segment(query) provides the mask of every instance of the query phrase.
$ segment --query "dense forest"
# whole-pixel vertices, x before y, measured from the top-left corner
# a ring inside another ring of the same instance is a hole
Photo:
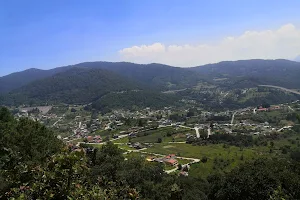
[[[197,82],[202,80],[203,78],[200,73],[196,73],[192,71],[181,68],[168,66],[161,64],[150,64],[144,65],[132,63],[122,62],[110,63],[112,62],[86,62],[73,65],[51,69],[49,70],[31,69],[20,72],[17,72],[0,78],[0,94],[9,92],[33,82],[54,76],[60,73],[69,73],[68,71],[75,68],[79,69],[94,70],[102,70],[114,72],[114,74],[118,74],[124,78],[131,79],[138,82],[156,87],[163,89],[172,89],[189,87],[189,86],[197,84]]]
[[[102,111],[106,111],[106,112],[113,108],[118,108],[134,110],[139,108],[148,107],[160,109],[164,107],[179,105],[180,105],[179,99],[180,100],[179,96],[177,96],[173,94],[165,94],[149,90],[145,90],[143,91],[131,91],[120,93],[111,93],[104,96],[92,103],[92,107],[97,110]]]
[[[171,175],[164,173],[163,166],[159,163],[148,162],[141,158],[133,155],[126,160],[123,155],[123,151],[110,142],[98,149],[93,149],[84,146],[76,149],[63,143],[55,137],[55,133],[37,122],[24,118],[17,121],[6,108],[0,108],[0,198],[5,199],[133,199],[154,199],[158,200],[175,199],[197,200],[202,199],[237,199],[300,199],[300,183],[299,152],[291,154],[291,158],[252,160],[235,168],[230,172],[223,174],[212,174],[204,179]],[[223,141],[231,138],[215,138],[213,140]]]
[[[250,79],[252,83],[256,84],[279,85],[283,87],[292,88],[296,88],[300,86],[300,81],[297,77],[300,72],[300,63],[298,62],[280,59],[276,60],[267,60],[256,59],[252,60],[228,61],[213,64],[209,64],[197,67],[190,68],[190,69],[207,76],[214,78],[227,78],[229,81],[236,78],[243,79]]]
[[[65,72],[61,73],[54,76],[34,82],[13,91],[14,92],[6,96],[6,104],[12,104],[16,105],[23,104],[38,104],[53,103],[51,104],[60,103],[75,103],[88,104],[98,99],[105,94],[112,92],[117,92],[129,90],[136,90],[144,88],[135,82],[127,79],[119,75],[109,71],[100,69],[93,69],[73,68]]]
[[[0,105],[18,106],[24,104],[28,106],[35,105],[44,105],[64,103],[71,104],[93,104],[93,107],[101,111],[117,108],[119,108],[123,101],[126,108],[130,109],[138,107],[152,107],[157,108],[175,105],[182,99],[194,100],[200,105],[204,105],[210,109],[232,109],[250,106],[255,106],[265,101],[270,104],[274,104],[293,101],[298,98],[297,95],[287,93],[274,89],[266,89],[258,88],[257,94],[247,96],[242,92],[251,88],[256,88],[261,84],[267,84],[281,86],[289,88],[297,88],[300,83],[298,77],[300,67],[299,63],[286,60],[247,60],[245,61],[224,62],[191,68],[183,68],[175,67],[159,64],[151,64],[145,65],[122,62],[115,63],[105,62],[90,62],[73,65],[47,70],[30,69],[25,71],[12,74],[0,78]],[[225,98],[224,93],[232,93]]]
[[[118,62],[114,63],[110,62],[87,62],[46,70],[34,69],[30,69],[0,77],[0,94],[9,92],[35,81],[51,77],[59,73],[65,72],[73,68],[94,69],[103,69],[108,70],[125,77],[149,85],[156,86],[163,89],[177,89],[190,87],[195,85],[200,81],[213,82],[216,84],[223,83],[215,80],[220,78],[227,79],[224,83],[227,84],[236,79],[241,81],[246,80],[246,85],[255,85],[262,84],[277,85],[289,88],[297,88],[300,83],[297,75],[299,74],[300,66],[299,62],[297,62],[286,60],[244,60],[240,61],[229,61],[195,67],[189,68],[180,68],[156,63],[144,65],[124,62]],[[243,87],[242,82],[241,85],[235,85],[238,87]]]

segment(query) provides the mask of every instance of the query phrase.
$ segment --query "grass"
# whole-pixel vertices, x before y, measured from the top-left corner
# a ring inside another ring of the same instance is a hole
[[[124,150],[137,150],[134,148],[130,147],[126,144],[118,144],[118,147]]]
[[[82,138],[77,138],[79,139],[72,140],[71,143],[73,144],[77,144],[79,142],[83,142],[84,139]]]
[[[98,130],[91,135],[99,135],[103,138],[104,138],[108,136],[110,137],[115,134],[119,134],[120,131],[118,130],[110,130],[112,131],[106,130]]]
[[[97,148],[102,148],[100,147],[104,144],[89,144],[87,143],[89,146]]]
[[[145,151],[152,153],[159,153],[167,155],[170,154],[174,153],[178,155],[179,156],[193,158],[197,158],[201,159],[204,155],[205,156],[209,158],[213,158],[220,155],[225,155],[229,154],[226,152],[240,152],[240,148],[236,147],[233,146],[227,149],[223,149],[223,145],[216,145],[198,146],[194,146],[190,144],[179,144],[175,143],[173,144],[155,144],[153,147],[146,150]],[[244,149],[243,152],[244,154],[249,155],[254,153],[253,150],[249,149]]]
[[[275,156],[286,157],[290,154],[282,154],[280,147],[288,145],[292,149],[296,148],[300,137],[299,135],[291,135],[293,136],[279,140],[274,140],[274,145],[273,152],[270,152],[270,141],[267,146],[257,146],[241,148],[239,147],[220,144],[211,144],[203,146],[194,146],[190,144],[180,143],[168,143],[172,137],[163,137],[163,143],[157,143],[152,147],[142,151],[147,153],[132,152],[125,155],[126,158],[133,156],[140,156],[146,158],[151,155],[149,153],[154,153],[166,155],[171,154],[175,154],[182,157],[203,159],[202,158],[207,156],[207,162],[203,163],[201,162],[194,164],[192,164],[189,173],[190,176],[204,178],[211,174],[228,172],[239,165],[247,161],[259,158],[266,158]],[[157,137],[160,134],[166,134],[166,130],[173,130],[168,127],[161,130],[152,131],[152,134],[146,136],[142,136],[134,139],[140,139],[139,141],[145,142]],[[124,144],[119,144],[119,147],[124,150],[131,150],[133,149]],[[122,138],[113,142],[118,143],[127,143],[128,138]],[[190,160],[178,159],[179,164],[185,164],[190,163]],[[170,170],[175,167],[165,165],[165,170]],[[99,148],[102,144],[95,144],[94,146]]]
[[[138,134],[138,137],[132,139],[132,142],[151,143],[156,143],[158,142],[158,138],[162,138],[162,142],[171,142],[173,137],[174,137],[175,141],[177,142],[181,141],[185,141],[185,134],[189,132],[191,133],[193,131],[187,130],[189,129],[180,128],[176,130],[174,127],[167,127],[163,128],[160,128],[156,130],[153,130],[141,133]],[[176,133],[171,136],[167,136],[169,132],[169,134]]]
[[[175,166],[172,166],[170,165],[164,164],[164,169],[167,170],[171,170],[178,167]]]
[[[250,160],[255,158],[259,156],[265,156],[265,149],[261,152],[248,148],[241,149],[232,145],[228,148],[223,148],[223,145],[218,144],[216,145],[199,146],[195,146],[188,144],[155,144],[154,147],[144,150],[151,153],[158,153],[167,155],[168,154],[174,153],[179,156],[191,158],[196,158],[200,159],[204,157],[204,156],[208,158],[208,161],[205,163],[201,163],[193,164],[189,173],[193,176],[201,177],[205,177],[214,172],[221,171],[229,171],[241,163],[245,162],[246,160]],[[220,163],[229,161],[229,165],[221,169],[214,169],[214,162],[215,158],[223,161]],[[179,159],[179,164],[185,164],[190,161]]]
[[[183,165],[187,164],[191,162],[191,160],[183,159],[177,159],[178,163],[179,164]]]
[[[251,89],[246,93],[247,94],[238,101],[241,103],[243,103],[249,100],[250,99],[257,97],[261,97],[261,98],[268,95],[270,93],[268,92],[258,92],[252,89]]]
[[[126,145],[129,141],[128,137],[125,137],[112,141],[114,143],[126,143]]]

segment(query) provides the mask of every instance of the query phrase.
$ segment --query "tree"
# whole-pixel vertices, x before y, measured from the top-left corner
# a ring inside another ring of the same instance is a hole
[[[206,163],[208,159],[205,155],[204,157],[202,157],[201,161],[202,163]]]
[[[33,173],[33,180],[25,185],[21,185],[20,187],[12,189],[12,193],[10,197],[14,197],[18,199],[82,199],[86,200],[93,199],[91,200],[104,199],[134,199],[138,198],[138,193],[133,189],[126,186],[121,186],[113,184],[111,187],[102,187],[102,185],[96,182],[92,183],[90,176],[90,171],[87,165],[87,161],[83,151],[84,150],[72,152],[66,150],[54,156],[47,162],[45,167],[37,167],[32,169]]]
[[[300,150],[299,149],[295,151],[292,151],[290,155],[293,160],[300,162]]]
[[[9,122],[13,121],[13,117],[8,109],[4,107],[0,107],[0,122],[2,123]]]
[[[106,181],[116,181],[117,179],[117,174],[118,170],[120,170],[122,166],[122,162],[124,161],[123,153],[121,149],[120,150],[116,144],[115,146],[112,142],[108,142],[107,145],[102,145],[100,149],[97,153],[95,162],[95,166],[93,166],[93,174],[99,177],[101,177]]]
[[[204,179],[196,178],[188,176],[189,177],[179,177],[178,181],[178,185],[182,188],[181,193],[182,197],[179,199],[186,200],[206,200],[208,199],[207,194],[209,194],[209,188],[210,186],[208,182]]]
[[[244,160],[244,158],[243,153],[240,157],[240,160]]]
[[[223,176],[217,175],[217,177],[213,177],[209,178],[209,181],[212,186],[209,195],[209,199],[223,200],[228,199],[241,199],[248,200],[257,198],[262,199],[268,199],[274,195],[276,196],[275,192],[280,185],[284,193],[289,195],[289,199],[299,199],[300,193],[296,188],[300,187],[299,179],[300,177],[299,169],[299,165],[295,163],[290,163],[285,160],[279,160],[263,159],[259,159],[252,162],[248,162],[236,168],[227,174]]]
[[[177,168],[178,166],[178,170],[182,170],[182,164],[178,164]]]
[[[200,137],[203,139],[207,139],[208,135],[208,132],[206,130],[202,129],[198,131],[200,132]]]
[[[128,126],[131,126],[132,124],[132,120],[130,118],[126,118],[124,124]]]
[[[262,105],[263,108],[270,108],[270,104],[266,102],[265,101]]]
[[[192,109],[188,109],[190,110],[187,112],[187,117],[191,117],[195,115],[194,111]]]
[[[22,118],[16,121],[6,108],[1,108],[0,111],[0,172],[6,172],[1,174],[7,183],[5,187],[13,187],[21,183],[26,183],[32,179],[30,168],[33,166],[43,163],[48,158],[62,149],[62,142],[56,137],[55,133],[39,123],[26,118]],[[0,188],[0,193],[8,188]]]
[[[182,169],[182,171],[188,172],[189,170],[188,166],[186,164]]]
[[[143,127],[145,125],[145,121],[141,119],[139,119],[138,122],[138,126]]]
[[[110,137],[108,136],[106,136],[103,141],[106,142],[108,142],[110,139]]]

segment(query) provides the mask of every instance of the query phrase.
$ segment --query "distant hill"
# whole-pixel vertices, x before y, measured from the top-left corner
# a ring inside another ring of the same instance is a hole
[[[30,103],[30,104],[42,102],[43,103],[49,102],[50,103],[89,103],[98,99],[105,94],[112,92],[116,92],[126,90],[133,90],[142,89],[142,86],[136,82],[123,77],[113,72],[101,69],[76,68],[76,67],[63,72],[56,74],[51,77],[46,78],[32,82],[13,91],[6,95],[6,102],[15,104]]]
[[[45,78],[50,77],[58,73],[66,71],[73,68],[103,69],[109,70],[131,79],[156,87],[163,89],[178,89],[188,87],[196,84],[204,78],[199,74],[195,73],[191,71],[181,68],[173,67],[161,64],[151,64],[143,65],[131,63],[123,62],[118,62],[114,63],[108,62],[87,62],[83,63],[79,63],[79,64],[56,68],[49,70],[31,69],[20,72],[14,73],[0,78],[0,94],[6,93],[23,86],[31,82]]]
[[[171,106],[180,105],[180,97],[176,95],[172,94],[166,94],[151,90],[141,90],[139,91],[131,91],[120,93],[110,93],[106,95],[105,95],[96,101],[92,103],[92,107],[98,110],[104,111],[108,111],[113,108],[126,109],[131,109],[145,107],[157,108],[161,108]]]
[[[149,64],[138,64],[126,62],[115,62],[117,63],[109,62],[85,62],[87,63],[81,63],[73,66],[76,66],[74,67],[95,68],[106,69],[127,77],[152,86],[156,86],[162,89],[179,89],[192,86],[190,85],[196,85],[199,81],[203,81],[204,77],[201,76],[201,74],[182,68],[176,67],[160,64],[155,63]]]
[[[145,107],[149,106],[159,108],[173,104],[180,99],[172,95],[163,94],[158,91],[153,90],[147,85],[128,78],[111,71],[104,69],[85,67],[73,67],[63,72],[58,73],[50,77],[35,81],[12,91],[8,94],[0,97],[0,104],[13,105],[20,105],[24,104],[31,105],[56,104],[60,103],[73,104],[91,104],[93,108],[104,111],[114,108],[122,108],[120,107],[131,109],[135,107]]]
[[[214,107],[220,106],[225,108],[225,104],[238,106],[237,101],[239,101],[237,96],[242,97],[241,93],[246,88],[255,88],[259,85],[271,85],[284,87],[293,89],[300,88],[300,62],[284,60],[243,60],[241,61],[229,61],[189,68],[180,68],[155,63],[146,65],[123,62],[112,63],[110,62],[89,62],[57,68],[49,70],[29,69],[22,72],[14,73],[0,78],[0,98],[0,104],[11,105],[18,105],[22,104],[33,105],[52,103],[88,104],[92,102],[91,106],[98,109],[125,108],[132,108],[136,106],[162,107],[176,104],[181,99],[192,99],[204,105],[210,105]],[[253,101],[254,97],[244,95],[245,101],[240,104],[244,106],[246,99],[249,104],[255,104],[258,100]],[[292,101],[295,97],[286,95],[277,101]],[[166,93],[162,94],[161,91],[176,91],[171,95]],[[275,98],[270,94],[268,99]],[[233,95],[225,96],[223,95],[231,93]],[[267,98],[260,95],[258,98]]]
[[[260,60],[258,59],[256,60],[227,61],[214,64],[210,64],[202,66],[190,68],[190,69],[209,77],[213,79],[226,79],[227,84],[235,83],[236,79],[242,80],[246,80],[252,85],[267,84],[271,85],[275,85],[290,88],[300,88],[300,81],[299,77],[300,71],[300,63],[292,61],[279,59],[280,60]]]
[[[56,68],[49,70],[44,70],[32,68],[24,71],[18,72],[13,73],[2,77],[0,77],[0,94],[6,93],[18,88],[19,88],[31,82],[45,78],[49,77],[61,72],[65,71],[69,69],[69,67],[62,67],[60,68]]]

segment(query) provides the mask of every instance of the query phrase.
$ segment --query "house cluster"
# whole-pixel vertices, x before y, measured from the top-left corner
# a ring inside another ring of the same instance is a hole
[[[152,144],[146,143],[134,142],[136,143],[132,143],[128,146],[132,148],[139,149],[148,148],[154,146]]]
[[[174,154],[170,154],[164,157],[157,158],[151,157],[146,160],[151,161],[162,163],[164,163],[170,166],[176,166],[178,165],[178,161],[176,159],[176,155]]]
[[[278,110],[282,108],[279,106],[272,106],[268,108],[265,108],[261,106],[259,106],[257,110],[257,111],[261,112],[263,111],[267,111]]]
[[[144,147],[144,145],[139,142],[136,142],[128,146],[136,149],[143,149]]]
[[[101,143],[102,141],[102,139],[100,135],[95,135],[97,136],[89,136],[85,137],[86,141],[89,143]]]
[[[24,117],[28,117],[33,120],[38,121],[40,121],[42,124],[44,120],[55,119],[57,118],[57,115],[55,114],[48,113],[51,109],[53,107],[49,106],[43,106],[39,107],[29,107],[19,108],[17,113],[14,115],[18,118]]]

